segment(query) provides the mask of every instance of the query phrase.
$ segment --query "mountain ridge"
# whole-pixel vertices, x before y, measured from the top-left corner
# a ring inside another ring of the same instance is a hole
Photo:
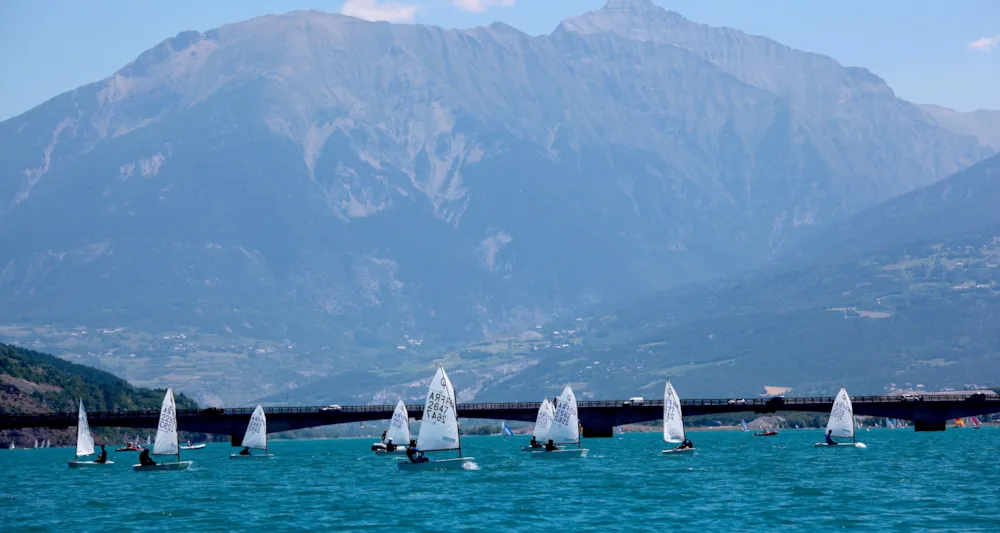
[[[734,30],[715,31],[686,21],[691,42],[637,39],[612,31],[571,31],[568,26],[535,38],[503,24],[462,30],[368,22],[320,12],[293,12],[178,35],[159,44],[108,78],[58,97],[0,125],[0,177],[0,324],[14,324],[13,333],[66,353],[85,354],[138,382],[155,386],[168,376],[205,377],[199,399],[243,395],[251,385],[271,395],[319,376],[354,372],[399,359],[423,363],[471,340],[515,332],[602,302],[742,271],[766,262],[798,236],[927,183],[989,154],[974,138],[932,124],[920,110],[888,93],[879,79],[823,61],[817,66],[789,51],[789,62],[817,87],[750,79],[720,54],[740,55],[744,41],[726,41]],[[606,12],[584,15],[593,27],[626,28]],[[244,364],[259,365],[263,381],[242,374]],[[675,17],[658,7],[656,20]]]

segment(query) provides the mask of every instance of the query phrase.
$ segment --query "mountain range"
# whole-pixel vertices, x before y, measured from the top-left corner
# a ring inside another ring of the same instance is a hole
[[[397,375],[395,368],[421,365],[473,340],[507,338],[540,324],[647,293],[738,274],[786,254],[792,245],[873,206],[935,182],[994,153],[995,145],[980,123],[908,103],[872,72],[731,29],[703,26],[644,0],[612,0],[602,9],[566,20],[550,34],[534,37],[503,24],[461,30],[370,22],[316,11],[261,17],[203,32],[184,32],[145,52],[110,77],[61,95],[0,125],[0,319],[4,338],[90,361],[142,385],[186,384],[199,400],[248,401],[332,376]]]

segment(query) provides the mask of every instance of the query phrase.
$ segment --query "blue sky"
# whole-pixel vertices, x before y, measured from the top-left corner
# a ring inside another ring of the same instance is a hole
[[[354,13],[450,27],[466,27],[502,21],[534,35],[550,32],[563,18],[600,8],[606,0],[324,0],[95,0],[81,3],[61,0],[0,0],[0,109],[0,120],[19,114],[64,91],[108,76],[145,50],[185,29],[205,30],[260,15],[304,9]],[[795,48],[830,55],[845,64],[866,67],[886,79],[901,97],[920,103],[934,103],[965,111],[981,108],[1000,109],[1000,0],[967,0],[944,2],[937,0],[653,0],[698,22],[764,35]]]

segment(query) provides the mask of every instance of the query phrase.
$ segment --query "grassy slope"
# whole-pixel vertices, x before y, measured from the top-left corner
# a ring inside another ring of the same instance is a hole
[[[4,412],[21,413],[42,413],[58,411],[76,410],[78,401],[82,398],[87,409],[91,411],[124,409],[159,409],[165,391],[133,387],[125,381],[107,372],[68,362],[46,354],[0,343],[0,407]],[[75,429],[61,431],[41,430],[16,430],[8,432],[0,438],[4,445],[12,438],[17,439],[17,444],[26,446],[36,438],[48,438],[54,444],[69,444],[75,437]],[[175,398],[179,408],[196,408],[197,404],[182,394],[176,394]],[[95,432],[107,438],[116,438],[121,431],[100,429]]]

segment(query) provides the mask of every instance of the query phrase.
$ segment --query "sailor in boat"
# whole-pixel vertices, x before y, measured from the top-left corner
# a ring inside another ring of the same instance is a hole
[[[559,448],[555,445],[553,440],[549,439],[544,448],[546,452],[550,452],[559,450]]]
[[[239,455],[242,455],[247,456],[252,455],[250,451],[249,447],[243,447],[243,448],[239,453]]]
[[[825,437],[826,443],[828,445],[837,445],[836,440],[835,442],[832,438],[832,430],[828,430]]]
[[[149,450],[146,448],[142,448],[139,457],[140,465],[145,466],[152,466],[157,464],[150,456]]]
[[[385,443],[386,441],[387,433],[387,429],[385,429],[381,437],[381,442]]]
[[[543,445],[538,442],[536,436],[533,435],[529,444],[530,448],[539,448],[537,449],[543,448]]]
[[[99,456],[96,460],[95,462],[99,464],[105,464],[107,461],[107,453],[105,449],[105,445],[101,444],[101,451]]]
[[[420,463],[427,462],[430,460],[424,456],[424,452],[418,449],[416,445],[416,440],[411,439],[409,446],[406,451],[406,454],[411,463]]]
[[[675,448],[675,450],[679,450],[690,449],[694,448],[693,444],[691,440],[685,437],[685,438],[679,446]]]
[[[394,452],[397,446],[393,443],[391,438],[385,443],[385,448],[387,452]]]

